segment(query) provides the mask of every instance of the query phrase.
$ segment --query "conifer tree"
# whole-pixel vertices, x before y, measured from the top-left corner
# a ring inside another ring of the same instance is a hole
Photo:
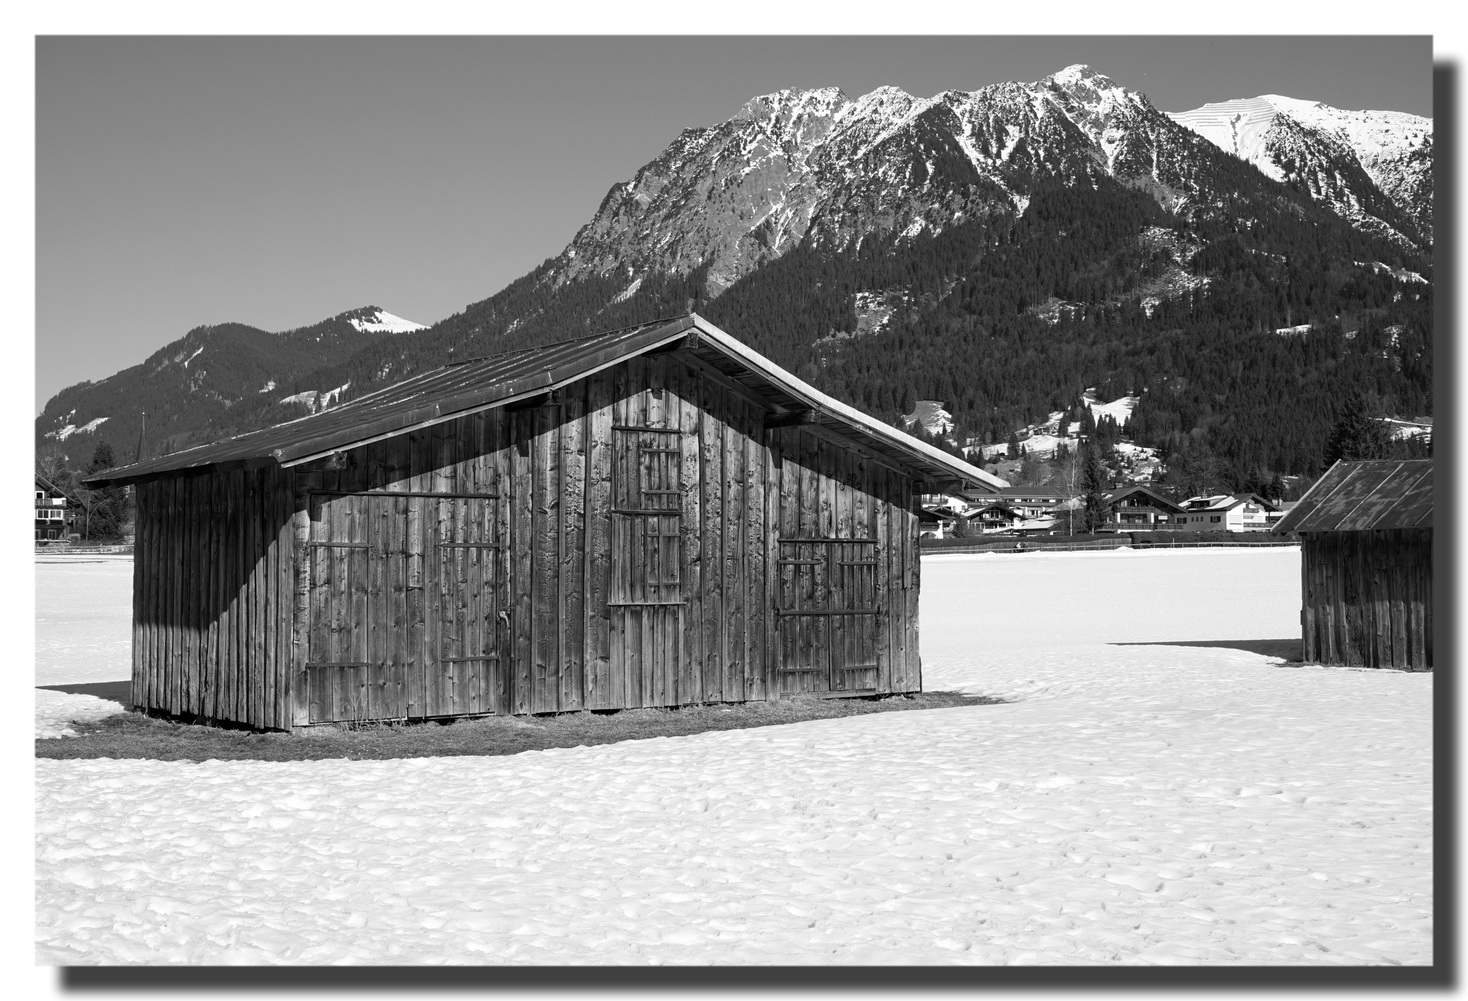
[[[108,486],[89,491],[86,526],[88,539],[109,540],[121,537],[124,524],[127,518],[127,492],[124,487]],[[115,461],[110,444],[104,440],[97,444],[86,470],[89,475],[115,467]]]
[[[1082,478],[1083,484],[1083,522],[1086,533],[1094,532],[1106,524],[1109,513],[1109,506],[1104,496],[1106,488],[1105,474],[1099,447],[1093,440],[1086,444]]]
[[[1373,417],[1368,403],[1362,391],[1354,390],[1346,397],[1340,414],[1325,443],[1323,458],[1327,466],[1338,460],[1354,461],[1387,458],[1391,450],[1391,441],[1383,424]]]

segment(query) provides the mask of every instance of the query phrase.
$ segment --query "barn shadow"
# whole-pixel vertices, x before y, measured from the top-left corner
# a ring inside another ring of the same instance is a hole
[[[1289,662],[1303,662],[1303,643],[1300,637],[1288,639],[1237,640],[1154,641],[1146,642],[1121,642],[1109,644],[1117,646],[1162,646],[1235,649],[1270,657],[1276,657]]]
[[[38,686],[36,688],[74,694],[83,694],[118,702],[126,706],[131,706],[131,680],[94,683],[81,683]]]

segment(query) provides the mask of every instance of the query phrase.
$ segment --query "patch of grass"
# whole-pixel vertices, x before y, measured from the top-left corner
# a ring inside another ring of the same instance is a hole
[[[379,759],[465,755],[496,756],[549,748],[587,746],[663,736],[683,736],[707,731],[749,728],[871,713],[993,704],[1004,700],[947,692],[930,692],[877,698],[824,699],[804,697],[775,701],[660,709],[629,709],[607,714],[582,712],[535,716],[494,716],[449,722],[342,724],[313,727],[296,733],[262,732],[189,724],[127,712],[97,720],[71,723],[78,736],[36,740],[36,755],[42,758],[115,758],[200,761],[209,760],[260,760]]]

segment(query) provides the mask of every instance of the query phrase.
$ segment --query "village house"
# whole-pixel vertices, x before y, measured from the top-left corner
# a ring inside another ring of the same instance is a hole
[[[967,515],[971,522],[976,522],[984,533],[1002,532],[1011,529],[1025,520],[1023,514],[1004,500],[997,500],[984,504],[978,505],[970,509]]]
[[[68,541],[74,530],[74,521],[81,507],[69,494],[38,473],[34,478],[34,541],[45,543]]]
[[[958,519],[944,507],[938,507],[920,506],[918,517],[920,538],[927,538],[938,539],[948,538],[953,535]]]
[[[921,691],[918,635],[920,495],[1005,482],[825,395],[698,316],[690,316],[444,366],[292,422],[96,474],[89,484],[133,484],[137,504],[132,702],[150,712],[203,721],[285,729],[346,720],[401,720],[780,699],[804,693],[826,697]]]
[[[1268,516],[1279,509],[1276,504],[1255,494],[1198,496],[1189,498],[1181,503],[1182,511],[1172,517],[1173,528],[1190,531],[1226,531],[1235,532],[1268,531],[1272,524]]]
[[[1144,486],[1132,486],[1103,494],[1109,506],[1108,521],[1120,530],[1137,529],[1172,528],[1174,520],[1184,511],[1183,507]]]
[[[1035,519],[1051,516],[1058,510],[1076,506],[1073,497],[1069,492],[1032,486],[1005,486],[998,491],[1001,498],[1024,519]]]

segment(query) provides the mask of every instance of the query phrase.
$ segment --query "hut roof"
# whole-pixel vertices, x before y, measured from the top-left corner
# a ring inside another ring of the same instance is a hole
[[[667,348],[683,347],[744,387],[768,406],[767,425],[800,424],[825,435],[859,443],[929,482],[1005,486],[1007,482],[827,396],[755,352],[696,313],[592,336],[448,365],[418,375],[324,411],[236,437],[108,470],[84,481],[92,485],[130,483],[173,471],[211,467],[294,466],[360,445],[494,408],[528,401],[634,357]]]
[[[1276,533],[1290,532],[1353,531],[1432,527],[1433,460],[1375,460],[1350,462],[1342,460],[1335,463],[1271,530]]]

